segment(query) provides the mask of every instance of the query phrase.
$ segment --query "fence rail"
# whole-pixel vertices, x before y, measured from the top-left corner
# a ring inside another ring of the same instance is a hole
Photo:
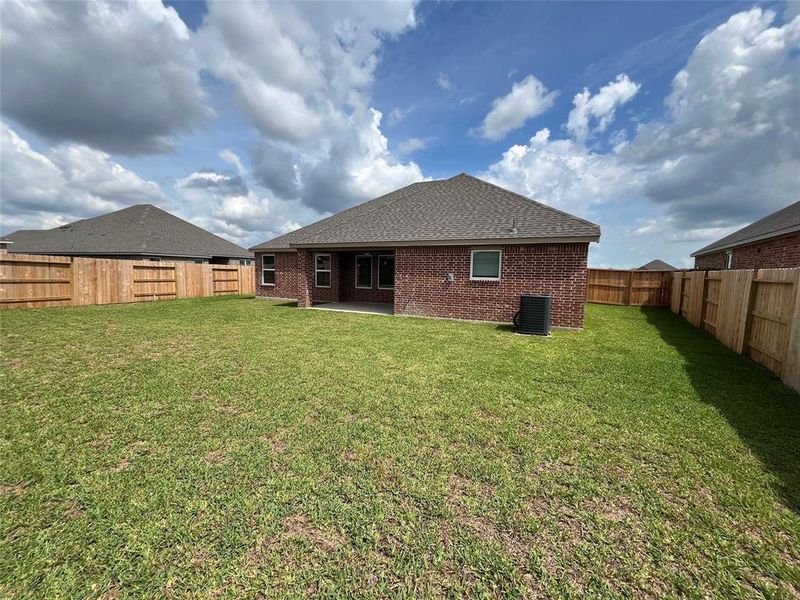
[[[800,294],[800,268],[788,269],[764,269],[756,271],[707,271],[675,272],[672,279],[670,306],[672,311],[679,314],[696,327],[702,327],[726,346],[740,354],[746,354],[755,361],[778,374],[785,383],[800,392]]]
[[[670,300],[671,271],[618,270],[614,269],[588,269],[587,278],[587,302],[592,303],[631,306],[669,306]]]
[[[109,304],[234,294],[251,294],[255,292],[254,266],[201,264],[185,262],[162,262],[14,254],[0,254],[0,309]]]

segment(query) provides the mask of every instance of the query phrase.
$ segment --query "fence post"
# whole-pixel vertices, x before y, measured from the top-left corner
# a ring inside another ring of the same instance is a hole
[[[627,298],[626,306],[630,306],[632,301],[633,277],[633,271],[628,271],[628,277]]]
[[[800,282],[796,277],[794,285],[794,300],[793,311],[790,317],[790,328],[788,345],[781,375],[781,379],[785,384],[794,389],[800,391]]]

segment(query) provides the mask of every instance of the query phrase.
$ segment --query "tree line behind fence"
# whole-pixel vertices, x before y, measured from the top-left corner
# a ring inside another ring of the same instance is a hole
[[[0,309],[94,305],[237,294],[254,294],[254,266],[202,264],[187,262],[167,262],[13,254],[0,254]]]

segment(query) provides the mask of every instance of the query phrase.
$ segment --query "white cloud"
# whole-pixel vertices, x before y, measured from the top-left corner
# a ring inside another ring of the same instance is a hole
[[[615,81],[610,82],[604,86],[594,95],[586,88],[575,96],[573,101],[574,107],[569,114],[566,129],[572,136],[581,141],[586,140],[593,132],[603,132],[614,119],[616,108],[630,101],[640,89],[640,85],[630,80],[626,74],[619,74]],[[590,127],[593,121],[595,123],[594,127]]]
[[[237,172],[240,176],[244,176],[247,172],[247,170],[244,166],[240,158],[233,150],[229,149],[222,149],[218,154],[221,159],[235,167]]]
[[[145,180],[110,159],[106,153],[76,144],[63,144],[50,149],[45,153],[36,152],[24,139],[4,123],[0,123],[0,157],[3,169],[0,187],[3,209],[2,229],[6,232],[19,228],[52,227],[71,221],[118,209],[132,204],[147,203],[165,204],[168,200],[155,182]]]
[[[416,151],[421,150],[426,148],[431,138],[410,137],[400,142],[397,147],[399,155],[408,155]]]
[[[631,188],[636,189],[641,186],[641,175],[624,163],[616,155],[593,152],[580,143],[570,139],[550,139],[550,130],[542,129],[532,137],[527,145],[516,145],[509,148],[503,155],[501,160],[493,164],[479,176],[530,197],[575,214],[584,215],[592,205],[627,198]]]
[[[651,172],[644,192],[650,199],[666,208],[679,227],[725,226],[745,222],[798,200],[798,174],[800,167],[800,16],[780,26],[773,25],[776,15],[770,11],[756,8],[735,15],[704,37],[694,50],[686,65],[673,79],[671,92],[665,101],[668,111],[666,118],[641,125],[634,139],[621,152],[631,163],[648,166]]]
[[[274,225],[269,199],[261,196],[249,187],[242,177],[229,173],[206,170],[192,173],[186,177],[177,180],[174,187],[177,200],[175,211],[178,215],[206,229],[240,244],[246,245],[253,241],[254,233],[271,229]]]
[[[254,177],[281,200],[297,200],[317,212],[336,211],[354,203],[423,178],[417,164],[400,162],[389,153],[387,141],[380,130],[381,114],[368,106],[380,45],[385,37],[398,35],[415,25],[413,2],[322,4],[296,3],[211,3],[203,28],[198,32],[196,46],[214,75],[233,84],[238,102],[263,137],[252,153]],[[395,120],[405,115],[395,111]]]
[[[72,141],[113,152],[125,153],[164,152],[173,149],[175,134],[187,131],[213,114],[206,104],[199,77],[200,64],[191,46],[190,33],[175,11],[156,1],[132,2],[37,2],[21,0],[3,1],[0,23],[0,69],[3,75],[0,98],[4,115],[54,142]]]
[[[387,124],[391,126],[395,125],[399,123],[405,119],[408,115],[411,112],[412,108],[402,109],[398,107],[394,107],[389,113],[387,119]]]
[[[445,91],[449,91],[452,87],[452,84],[450,80],[448,75],[440,71],[437,76],[437,84],[439,88]]]
[[[501,139],[510,132],[519,128],[524,125],[526,121],[547,111],[555,102],[558,92],[549,92],[542,82],[532,75],[528,75],[525,79],[514,84],[510,93],[493,101],[491,110],[484,119],[483,123],[477,130],[478,134],[483,138],[494,141]]]
[[[565,128],[573,137],[552,140],[546,130],[538,132],[527,145],[512,146],[483,174],[497,183],[583,216],[595,205],[628,204],[630,210],[659,213],[657,218],[632,223],[617,234],[651,246],[658,243],[676,244],[688,253],[768,213],[800,200],[798,182],[800,170],[800,43],[800,16],[782,24],[775,24],[775,13],[757,7],[737,14],[703,37],[673,81],[671,92],[665,100],[666,117],[640,124],[629,142],[621,129],[613,133],[611,153],[588,148],[585,142],[592,134],[607,130],[615,117],[615,109],[634,95],[639,86],[622,75],[593,95],[586,90],[575,97],[575,107]],[[609,222],[603,232],[613,230],[617,223]]]

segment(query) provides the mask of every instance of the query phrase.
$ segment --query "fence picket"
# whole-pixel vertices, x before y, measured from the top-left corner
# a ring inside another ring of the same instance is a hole
[[[254,266],[197,264],[184,262],[160,262],[113,259],[12,254],[0,254],[0,309],[33,307],[72,306],[134,302],[240,293],[255,293]]]

